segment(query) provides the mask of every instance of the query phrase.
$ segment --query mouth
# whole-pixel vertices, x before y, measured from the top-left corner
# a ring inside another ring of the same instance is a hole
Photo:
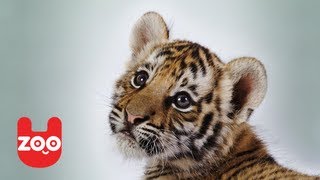
[[[124,134],[125,136],[130,138],[134,140],[135,140],[135,138],[130,129],[128,128],[126,128],[118,132]]]
[[[46,151],[42,150],[42,152],[45,156],[46,155],[50,152],[48,151]]]

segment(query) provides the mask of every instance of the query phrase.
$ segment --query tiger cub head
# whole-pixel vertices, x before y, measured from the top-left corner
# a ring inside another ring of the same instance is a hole
[[[225,64],[213,53],[206,48],[194,42],[178,40],[170,40],[167,25],[160,15],[153,12],[145,13],[136,23],[131,33],[130,46],[132,51],[132,55],[126,71],[116,83],[113,98],[112,109],[109,115],[109,121],[112,133],[116,137],[119,148],[126,155],[132,157],[147,157],[166,160],[188,157],[200,160],[206,157],[217,158],[228,152],[233,143],[236,130],[240,124],[245,124],[250,115],[263,99],[267,88],[266,72],[263,66],[258,60],[248,57],[239,58]]]

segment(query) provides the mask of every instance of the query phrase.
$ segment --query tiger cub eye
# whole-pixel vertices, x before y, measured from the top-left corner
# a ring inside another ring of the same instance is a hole
[[[134,86],[139,88],[140,87],[144,85],[149,77],[148,73],[145,71],[140,71],[138,72],[137,72],[133,80],[133,84]]]
[[[175,97],[174,103],[177,108],[185,109],[189,107],[190,107],[191,103],[191,99],[188,93],[184,92],[179,92],[181,93],[178,93]]]

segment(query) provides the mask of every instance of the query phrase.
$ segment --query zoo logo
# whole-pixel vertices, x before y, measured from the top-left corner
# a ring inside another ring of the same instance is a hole
[[[47,131],[32,131],[32,125],[31,120],[27,117],[22,117],[18,120],[17,129],[17,149],[18,155],[21,161],[25,164],[31,167],[39,168],[43,168],[48,167],[56,163],[59,159],[61,155],[62,149],[62,125],[61,120],[57,117],[53,117],[48,120],[47,127]]]

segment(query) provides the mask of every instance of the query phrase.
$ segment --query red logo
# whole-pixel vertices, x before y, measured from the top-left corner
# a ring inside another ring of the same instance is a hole
[[[47,167],[52,165],[56,163],[59,159],[61,155],[62,149],[62,126],[61,121],[58,117],[53,117],[48,120],[47,127],[47,131],[42,131],[36,132],[32,131],[32,125],[31,120],[27,117],[22,117],[18,120],[17,135],[17,147],[18,155],[21,161],[25,164],[32,167],[41,168]]]

